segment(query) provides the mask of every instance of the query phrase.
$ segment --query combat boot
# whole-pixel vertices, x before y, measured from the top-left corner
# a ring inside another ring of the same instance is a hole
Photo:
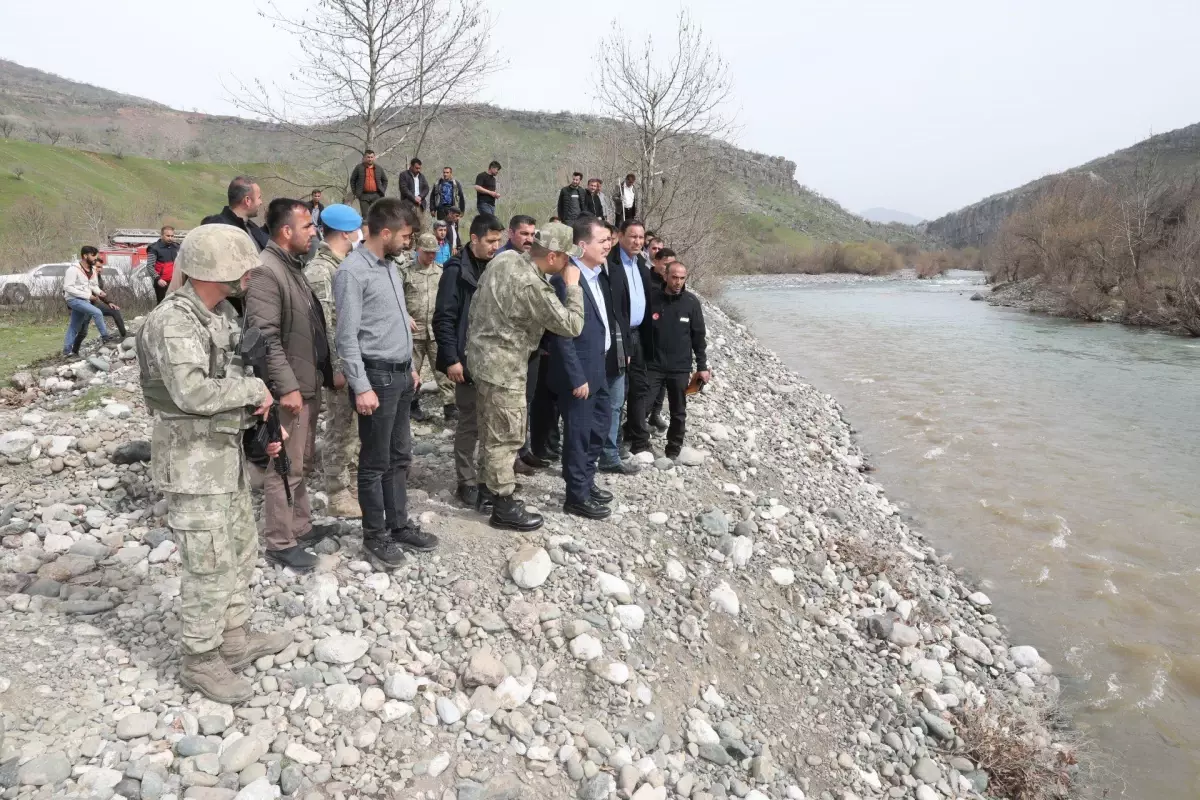
[[[179,681],[184,687],[201,692],[206,697],[216,702],[231,705],[243,702],[253,697],[253,690],[249,681],[234,674],[217,649],[199,655],[184,655],[181,660]]]
[[[504,496],[495,496],[493,508],[489,523],[492,527],[522,532],[529,532],[539,529],[543,524],[543,519],[541,515],[527,511],[522,503],[515,494]]]
[[[475,506],[476,512],[487,515],[492,514],[495,495],[482,483],[477,486],[478,491]]]
[[[276,654],[286,648],[292,641],[292,633],[285,631],[270,633],[254,632],[244,625],[237,628],[229,629],[224,632],[222,644],[219,651],[231,671],[239,671],[263,656]]]
[[[335,493],[330,497],[328,507],[330,515],[341,518],[350,519],[358,519],[363,516],[358,502],[349,489],[344,489]]]
[[[459,415],[456,405],[452,404],[447,404],[443,406],[443,419],[447,423],[458,421]]]
[[[403,565],[407,559],[407,557],[401,544],[392,539],[388,531],[380,534],[363,538],[363,549],[368,561],[385,570],[391,570]]]
[[[418,397],[414,396],[410,406],[410,417],[412,421],[419,422],[426,422],[429,418],[427,414],[421,409]]]

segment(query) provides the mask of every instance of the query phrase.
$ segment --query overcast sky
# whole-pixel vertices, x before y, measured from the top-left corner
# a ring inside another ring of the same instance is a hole
[[[760,0],[756,3],[696,0],[686,4],[732,65],[740,127],[736,145],[794,160],[797,180],[855,210],[882,205],[929,218],[1038,177],[1129,145],[1149,135],[1200,121],[1200,62],[1194,45],[1200,30],[1200,0]],[[209,0],[197,4],[170,0],[59,0],[53,3],[4,3],[0,58],[182,108],[235,114],[222,86],[232,78],[284,78],[295,56],[293,43],[256,14],[256,0]],[[595,43],[617,15],[630,34],[670,33],[680,6],[658,0],[607,0],[587,4],[552,0],[486,0],[495,16],[494,41],[509,66],[492,78],[479,99],[503,106],[535,110],[594,111],[586,85]]]

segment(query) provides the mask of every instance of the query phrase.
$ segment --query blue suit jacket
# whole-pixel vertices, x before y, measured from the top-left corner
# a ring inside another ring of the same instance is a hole
[[[593,298],[589,287],[585,286],[586,278],[581,275],[580,282],[584,296],[584,325],[581,334],[573,339],[552,334],[547,337],[550,355],[548,381],[552,390],[559,394],[572,392],[576,388],[587,382],[593,390],[598,386],[607,386],[605,338],[604,324],[600,310]],[[551,282],[560,298],[565,301],[566,291],[565,283],[559,275],[551,277]]]

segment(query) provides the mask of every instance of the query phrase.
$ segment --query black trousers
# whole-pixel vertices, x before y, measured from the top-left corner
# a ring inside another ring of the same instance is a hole
[[[364,538],[377,538],[408,524],[407,483],[412,457],[412,445],[410,421],[410,406],[415,390],[410,369],[391,371],[366,369],[366,376],[378,398],[379,406],[371,415],[357,414],[360,449],[357,480]],[[350,391],[351,405],[354,406],[354,392]]]
[[[624,430],[626,441],[632,444],[636,440],[634,422],[635,410],[642,407],[643,411],[639,412],[641,427],[645,428],[645,423],[649,413],[651,397],[646,396],[649,391],[647,380],[646,362],[642,340],[638,329],[632,329],[627,350],[629,361],[626,371],[626,418]]]
[[[525,441],[518,454],[522,456],[531,453],[534,410],[534,405],[537,389],[538,380],[542,373],[540,352],[535,352],[529,359],[527,367],[526,393],[527,411],[527,425]]]
[[[153,280],[153,288],[156,299],[156,305],[162,302],[166,295],[169,287],[169,281],[167,286],[159,286],[159,279],[156,275]]]
[[[551,445],[557,445],[559,441],[559,407],[557,398],[549,386],[548,377],[550,356],[546,354],[539,354],[536,378],[530,406],[530,436],[529,443],[532,453],[540,457],[546,456]]]
[[[92,305],[100,308],[104,316],[112,318],[114,324],[123,340],[127,334],[123,319],[122,312],[118,309],[114,308],[109,304],[103,300],[93,300]],[[74,341],[72,352],[77,355],[86,337],[87,328],[83,327],[77,335]]]
[[[670,421],[667,433],[666,455],[672,456],[677,455],[683,444],[686,428],[686,390],[690,380],[689,372],[668,372],[650,367],[646,371],[647,390],[642,394],[638,405],[632,405],[629,420],[631,449],[635,453],[650,450],[650,435],[648,423],[650,404],[661,388],[665,390],[670,411]]]
[[[558,400],[562,412],[563,428],[562,473],[566,486],[566,503],[585,503],[590,496],[600,455],[609,431],[611,410],[606,383],[588,384],[591,391],[586,399],[580,399],[569,393],[559,396]]]

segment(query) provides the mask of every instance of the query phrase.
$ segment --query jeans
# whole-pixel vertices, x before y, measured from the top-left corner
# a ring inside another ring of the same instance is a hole
[[[489,203],[481,201],[477,201],[477,210],[479,214],[483,215],[483,214],[495,216],[496,212],[496,207],[494,203]]]
[[[103,300],[95,300],[92,304],[101,309],[102,315],[112,318],[120,336],[125,339],[126,331],[121,310],[114,308],[109,304]],[[77,334],[73,346],[72,353],[78,353],[86,336],[86,323]]]
[[[359,466],[357,480],[364,538],[381,538],[392,530],[408,525],[407,480],[412,459],[412,446],[410,422],[410,405],[415,392],[410,369],[406,367],[397,371],[366,369],[365,374],[378,398],[379,406],[371,415],[357,415],[360,441]],[[355,403],[351,390],[351,405]]]
[[[560,397],[563,422],[562,473],[566,486],[566,504],[583,504],[587,502],[593,487],[597,463],[606,439],[609,434],[611,409],[607,388],[601,385],[596,392],[581,400],[568,393]]]
[[[626,441],[632,442],[634,438],[634,409],[640,402],[644,407],[642,423],[649,414],[651,398],[641,398],[648,392],[646,372],[646,361],[640,331],[635,327],[631,332],[627,353],[630,359],[625,372],[626,419],[625,424],[625,433]]]
[[[622,412],[626,397],[626,377],[623,373],[609,380],[607,392],[611,417],[609,422],[601,457],[601,465],[607,467],[618,466],[621,462],[619,444]]]
[[[73,297],[66,300],[71,312],[68,327],[64,340],[63,349],[63,355],[71,354],[76,337],[81,333],[85,333],[89,322],[93,320],[102,339],[109,335],[104,322],[102,310],[87,300]]]

